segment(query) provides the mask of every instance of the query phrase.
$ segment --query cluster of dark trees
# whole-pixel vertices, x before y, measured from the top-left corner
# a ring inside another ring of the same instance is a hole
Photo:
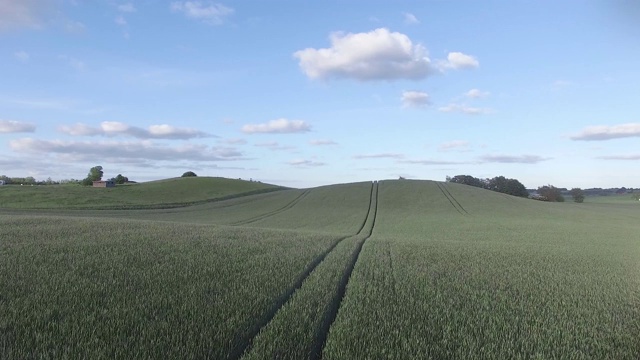
[[[452,177],[447,176],[446,181],[456,183],[472,186],[520,197],[530,197],[537,200],[556,202],[564,202],[565,199],[562,193],[568,191],[565,189],[558,188],[551,185],[545,185],[537,188],[533,196],[517,179],[508,179],[503,176],[499,176],[492,178],[482,179],[467,175],[457,175]],[[574,188],[567,192],[572,196],[574,202],[583,203],[585,196],[585,192],[579,188]]]
[[[197,177],[197,174],[192,171],[188,171],[184,173],[183,173],[181,177]]]
[[[95,166],[90,169],[87,177],[80,182],[83,185],[87,186],[91,186],[94,181],[98,181],[102,180],[103,174],[104,174],[102,166]],[[119,174],[115,178],[108,179],[113,181],[117,184],[124,184],[129,182],[129,178]]]
[[[503,176],[498,176],[493,178],[481,179],[468,175],[457,175],[453,177],[447,176],[446,181],[456,183],[468,185],[498,192],[521,197],[528,197],[529,193],[524,185],[515,179],[510,179]]]

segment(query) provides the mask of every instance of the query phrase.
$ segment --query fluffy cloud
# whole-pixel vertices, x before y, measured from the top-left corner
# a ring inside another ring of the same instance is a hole
[[[531,164],[535,164],[544,161],[550,160],[552,158],[545,158],[540,156],[534,155],[523,155],[519,156],[503,155],[488,155],[481,157],[481,163],[510,163]]]
[[[465,95],[466,97],[474,99],[483,98],[489,96],[490,93],[488,92],[481,91],[478,89],[472,89],[465,93]]]
[[[311,145],[318,146],[333,145],[337,145],[337,143],[331,140],[325,139],[315,139],[317,140],[312,140],[309,142]]]
[[[439,67],[444,70],[449,69],[464,69],[475,68],[479,67],[479,62],[475,57],[459,52],[452,52],[448,54],[446,61],[439,61],[438,64]]]
[[[250,124],[242,126],[242,131],[245,133],[300,133],[307,132],[311,130],[311,126],[303,120],[290,120],[283,118],[279,118],[281,119],[272,120],[267,123],[263,124]]]
[[[419,24],[420,22],[414,14],[410,13],[403,13],[404,17],[404,22],[411,25],[414,24]]]
[[[430,100],[429,96],[426,92],[414,91],[404,91],[401,98],[403,106],[407,108],[410,107],[422,107],[426,106],[430,104]]]
[[[211,161],[234,160],[242,159],[242,153],[233,148],[221,147],[208,147],[204,145],[187,144],[179,147],[174,147],[156,144],[150,141],[128,142],[107,141],[103,142],[84,141],[41,140],[29,138],[23,138],[10,141],[9,144],[12,150],[23,153],[48,155],[52,154],[63,155],[79,161],[88,161],[98,159],[104,159],[108,161],[144,160],[173,161],[185,160],[194,161]]]
[[[11,120],[0,120],[0,133],[15,133],[34,132],[36,128],[33,124],[23,122]]]
[[[446,106],[438,108],[439,111],[444,112],[457,112],[472,115],[477,115],[488,114],[492,113],[492,109],[486,108],[473,107],[463,104],[455,104],[453,103]]]
[[[404,154],[394,153],[378,153],[374,154],[368,154],[356,155],[352,157],[355,159],[360,159],[379,158],[383,158],[400,159],[404,158]]]
[[[309,160],[301,159],[297,159],[288,162],[289,165],[300,167],[313,167],[322,166],[326,165],[326,163]]]
[[[456,149],[461,149],[465,150],[469,148],[469,143],[468,141],[458,140],[442,143],[439,147],[440,150],[445,151]]]
[[[52,10],[53,0],[0,0],[0,31],[5,30],[25,28],[37,29],[43,27],[43,18]]]
[[[234,13],[234,10],[221,4],[217,4],[209,1],[176,1],[171,3],[171,10],[175,12],[181,12],[187,17],[215,25],[219,25],[223,23],[225,18]]]
[[[590,126],[585,128],[578,134],[570,137],[574,140],[597,141],[631,137],[640,137],[640,123],[629,123],[610,126]]]
[[[211,137],[214,136],[194,129],[186,128],[178,128],[167,124],[157,125],[153,125],[146,129],[132,126],[119,122],[106,121],[101,123],[100,128],[94,128],[84,124],[77,124],[70,126],[61,126],[57,129],[63,133],[75,136],[116,136],[120,135],[133,137],[141,139],[166,139],[183,140],[195,138]]]
[[[434,72],[426,50],[422,45],[414,44],[407,35],[397,32],[391,32],[385,28],[381,28],[365,33],[347,33],[337,32],[330,35],[331,48],[309,48],[295,52],[294,56],[299,60],[299,65],[307,76],[312,79],[343,78],[350,78],[365,81],[369,80],[422,79]]]

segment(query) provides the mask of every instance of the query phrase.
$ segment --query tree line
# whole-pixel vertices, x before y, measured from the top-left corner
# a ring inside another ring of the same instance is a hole
[[[482,179],[467,175],[457,175],[453,177],[447,176],[445,181],[449,182],[462,184],[476,187],[520,197],[525,197],[543,201],[560,202],[564,202],[565,200],[560,189],[550,184],[538,187],[535,195],[531,195],[524,185],[516,179],[512,179],[501,176],[497,176],[493,178]],[[579,188],[574,188],[569,191],[574,201],[580,203],[584,201],[585,194],[583,190]]]

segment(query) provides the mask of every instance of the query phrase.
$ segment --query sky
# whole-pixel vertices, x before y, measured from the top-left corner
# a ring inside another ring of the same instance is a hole
[[[106,179],[121,174],[137,182],[176,177],[189,170],[199,175],[248,179],[298,188],[329,184],[398,178],[440,180],[462,174],[483,178],[498,176],[517,179],[530,189],[549,184],[559,187],[640,187],[640,3],[632,0],[388,1],[230,1],[0,0],[0,176],[82,180],[93,166],[102,165]]]

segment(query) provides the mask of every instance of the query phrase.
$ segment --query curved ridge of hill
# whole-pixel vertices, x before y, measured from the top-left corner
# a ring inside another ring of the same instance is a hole
[[[22,186],[5,186],[0,189],[0,208],[41,209],[140,209],[167,208],[194,205],[236,197],[281,190],[286,188],[280,186],[258,182],[218,177],[187,177],[160,180],[141,183],[118,185],[114,188],[97,188],[72,185]]]

